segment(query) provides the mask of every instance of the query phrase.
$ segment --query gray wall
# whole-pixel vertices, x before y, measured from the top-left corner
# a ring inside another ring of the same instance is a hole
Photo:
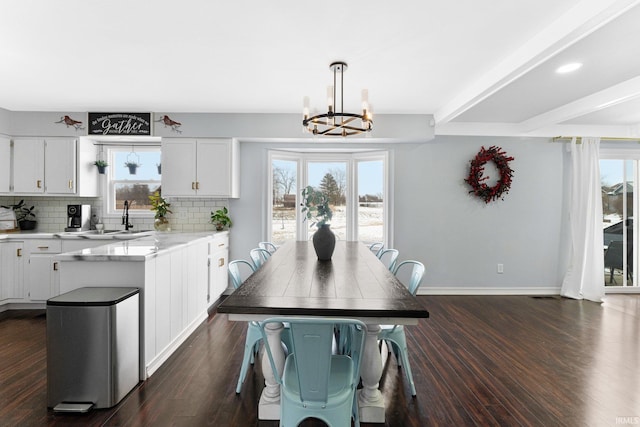
[[[393,150],[394,239],[393,246],[400,250],[400,259],[416,259],[426,263],[427,269],[421,293],[557,293],[566,269],[568,248],[568,217],[564,200],[568,159],[563,143],[552,143],[546,138],[436,137],[433,141],[421,144],[395,144],[379,145]],[[241,146],[241,199],[229,201],[234,224],[231,236],[231,259],[248,258],[248,251],[265,237],[267,150],[283,144],[244,142]],[[503,200],[487,204],[468,194],[469,188],[463,180],[467,176],[469,162],[482,146],[498,145],[516,159],[510,164],[515,172],[510,192]],[[497,263],[504,264],[504,274],[497,274]]]

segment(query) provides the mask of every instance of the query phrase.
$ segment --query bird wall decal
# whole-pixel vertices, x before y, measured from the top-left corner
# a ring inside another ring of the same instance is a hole
[[[179,128],[181,125],[181,123],[173,120],[167,115],[163,115],[160,119],[156,120],[156,122],[161,122],[163,123],[165,127],[170,127],[172,131],[178,133],[182,133],[182,132]]]
[[[82,125],[82,121],[75,120],[68,116],[69,115],[64,115],[66,116],[61,117],[59,121],[53,122],[56,123],[63,123],[68,127],[74,127],[76,131],[85,129]]]

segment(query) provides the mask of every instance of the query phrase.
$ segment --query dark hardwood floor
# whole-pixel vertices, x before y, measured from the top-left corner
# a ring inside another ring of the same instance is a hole
[[[609,295],[604,305],[555,297],[497,296],[419,296],[432,317],[406,329],[418,397],[412,398],[403,373],[392,356],[386,359],[380,387],[386,398],[386,426],[610,426],[640,422],[640,296]],[[46,375],[45,318],[42,311],[13,311],[0,314],[0,426],[276,426],[276,422],[257,421],[257,403],[263,382],[259,364],[250,370],[241,394],[234,393],[242,354],[245,325],[228,321],[224,315],[212,314],[162,368],[135,389],[116,407],[80,415],[57,415],[46,409]],[[323,425],[311,420],[302,425]]]

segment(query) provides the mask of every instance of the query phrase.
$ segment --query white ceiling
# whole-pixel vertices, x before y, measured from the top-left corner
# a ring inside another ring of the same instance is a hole
[[[345,110],[359,110],[360,89],[367,88],[374,114],[434,114],[437,134],[551,135],[584,134],[607,136],[640,136],[640,0],[457,0],[453,1],[415,0],[328,0],[324,2],[236,0],[228,2],[205,0],[114,0],[107,2],[87,1],[18,0],[3,3],[0,18],[0,107],[13,111],[139,111],[168,112],[301,113],[303,96],[310,96],[312,105],[323,111],[327,87],[332,80],[328,64],[339,59],[350,64],[345,77]],[[557,75],[554,69],[570,61],[582,62],[584,67],[570,75]]]

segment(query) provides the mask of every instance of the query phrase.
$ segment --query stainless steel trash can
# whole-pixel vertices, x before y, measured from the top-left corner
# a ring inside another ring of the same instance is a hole
[[[48,300],[46,309],[47,327],[47,354],[48,406],[56,411],[85,412],[92,408],[108,408],[117,404],[139,382],[139,288],[86,287],[71,291]]]

